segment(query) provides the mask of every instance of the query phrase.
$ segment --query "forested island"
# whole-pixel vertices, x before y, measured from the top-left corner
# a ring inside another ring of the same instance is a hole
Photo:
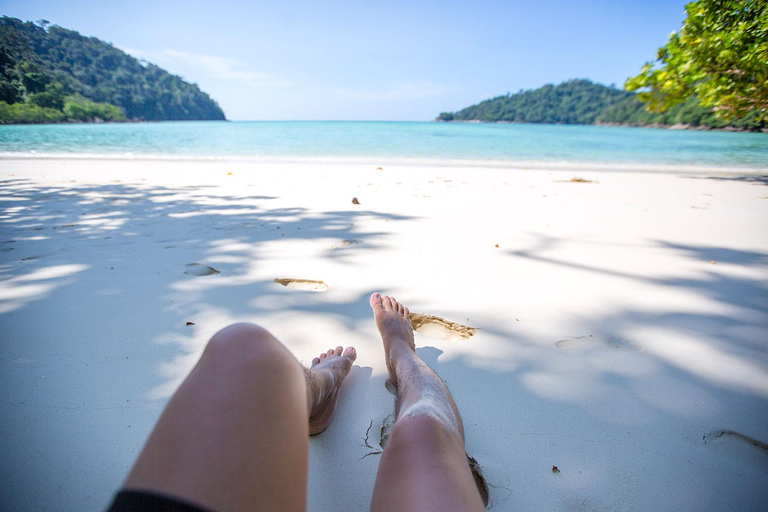
[[[197,87],[153,64],[143,63],[111,45],[96,38],[82,36],[77,32],[53,25],[43,20],[33,23],[5,16],[0,19],[0,124],[111,121],[225,120],[224,113],[215,101]]]
[[[667,127],[671,126],[696,128],[729,129],[756,131],[768,129],[768,124],[758,119],[758,111],[751,112],[743,117],[727,121],[716,116],[713,109],[700,105],[695,95],[661,113],[649,112],[637,94],[582,79],[573,79],[554,86],[549,84],[537,89],[521,91],[514,94],[508,94],[489,99],[454,113],[444,112],[439,115],[437,121],[468,121],[561,124],[584,124]]]

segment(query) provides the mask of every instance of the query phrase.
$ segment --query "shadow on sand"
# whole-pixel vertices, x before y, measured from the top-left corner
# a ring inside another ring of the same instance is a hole
[[[7,459],[1,470],[0,508],[74,509],[103,507],[127,471],[168,396],[190,368],[207,337],[229,319],[277,316],[281,319],[329,318],[345,331],[370,333],[369,292],[340,294],[330,303],[321,294],[287,292],[271,280],[266,274],[260,266],[278,241],[313,242],[320,258],[351,264],[353,255],[387,248],[389,232],[360,228],[360,219],[400,222],[419,220],[362,209],[325,211],[273,206],[279,198],[256,195],[225,196],[205,187],[168,188],[131,184],[37,188],[24,179],[1,182],[0,265],[4,342],[0,349],[0,384],[7,413],[0,436],[0,446]],[[574,345],[569,351],[509,329],[481,328],[479,335],[461,343],[475,344],[471,354],[417,335],[420,356],[447,382],[464,416],[468,451],[484,469],[494,510],[541,509],[619,509],[688,508],[694,499],[711,509],[742,508],[768,499],[763,459],[745,447],[704,443],[708,431],[732,431],[766,442],[766,355],[764,339],[768,309],[766,281],[753,275],[768,268],[768,254],[720,247],[701,247],[655,241],[656,250],[697,261],[714,260],[753,272],[723,272],[714,266],[692,278],[646,275],[559,259],[551,253],[564,240],[542,236],[529,248],[508,253],[510,258],[643,284],[660,291],[679,290],[717,303],[720,314],[663,308],[612,308],[594,317],[573,319],[581,328],[573,336],[596,335],[626,342]],[[358,366],[351,376],[335,423],[313,446],[312,488],[327,489],[344,484],[350,511],[367,508],[378,458],[366,456],[363,441],[369,422],[384,422],[393,404],[382,374],[374,375],[371,366]],[[183,276],[184,265],[204,261],[222,272],[214,276]],[[339,498],[326,492],[310,494],[310,510],[331,510]],[[341,443],[361,444],[354,456],[340,461],[334,447]],[[674,349],[661,340],[638,339],[635,333],[645,331],[667,335]],[[62,307],[55,329],[39,313]],[[511,355],[503,365],[491,346],[505,346]],[[376,404],[363,416],[355,405],[371,404],[371,393]],[[364,241],[345,247],[343,240]]]

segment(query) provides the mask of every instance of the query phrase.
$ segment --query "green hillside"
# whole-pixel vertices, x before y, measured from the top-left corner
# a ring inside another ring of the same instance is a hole
[[[467,121],[474,120],[490,122],[542,123],[553,124],[592,124],[596,118],[605,108],[629,97],[630,93],[582,79],[575,79],[556,85],[546,85],[538,89],[522,91],[497,97],[466,108],[455,113],[441,113],[438,119],[445,121]]]
[[[540,88],[506,95],[487,100],[454,113],[447,112],[441,113],[437,121],[467,121],[566,124],[611,124],[635,126],[661,126],[682,125],[705,128],[726,128],[755,131],[768,129],[767,123],[757,121],[757,112],[752,112],[743,118],[727,122],[716,117],[712,109],[700,105],[697,98],[692,97],[662,113],[649,113],[635,93],[620,90],[583,79],[565,81],[558,85],[546,85]]]
[[[92,37],[85,37],[74,31],[45,23],[37,24],[3,16],[0,20],[0,122],[25,122],[18,117],[31,116],[26,122],[53,122],[90,119],[117,120],[121,119],[154,121],[169,120],[225,120],[224,115],[218,104],[196,86],[152,64],[146,65],[109,44]]]

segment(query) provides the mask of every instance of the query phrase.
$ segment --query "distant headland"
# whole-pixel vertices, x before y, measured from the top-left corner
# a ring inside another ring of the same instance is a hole
[[[764,131],[768,129],[768,124],[757,120],[757,111],[753,112],[742,118],[728,122],[717,117],[711,108],[701,106],[695,96],[690,98],[662,113],[654,113],[647,111],[643,102],[638,99],[637,94],[583,79],[573,79],[554,86],[549,84],[537,89],[521,91],[492,98],[455,112],[442,112],[435,121],[495,122],[561,124],[584,124],[704,129],[719,129],[749,131]]]
[[[33,23],[6,16],[0,18],[0,124],[79,122],[120,121],[225,120],[225,115],[217,103],[195,85],[191,84],[153,64],[144,63],[109,44],[93,37],[85,37],[74,31],[50,24],[44,20]]]

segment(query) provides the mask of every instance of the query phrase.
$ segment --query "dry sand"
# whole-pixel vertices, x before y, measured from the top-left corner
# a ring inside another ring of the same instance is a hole
[[[371,291],[390,293],[422,315],[417,340],[418,354],[446,380],[464,416],[468,453],[477,460],[487,478],[493,510],[760,510],[768,498],[768,421],[768,177],[756,175],[721,174],[705,169],[687,174],[533,169],[347,164],[1,159],[0,164],[0,383],[4,413],[0,426],[0,510],[100,510],[110,502],[167,400],[195,362],[210,335],[232,321],[252,321],[268,327],[305,363],[330,346],[355,344],[359,354],[330,429],[311,440],[309,511],[367,510],[380,457],[376,452],[393,413],[394,397],[387,389],[383,355],[367,302]]]

